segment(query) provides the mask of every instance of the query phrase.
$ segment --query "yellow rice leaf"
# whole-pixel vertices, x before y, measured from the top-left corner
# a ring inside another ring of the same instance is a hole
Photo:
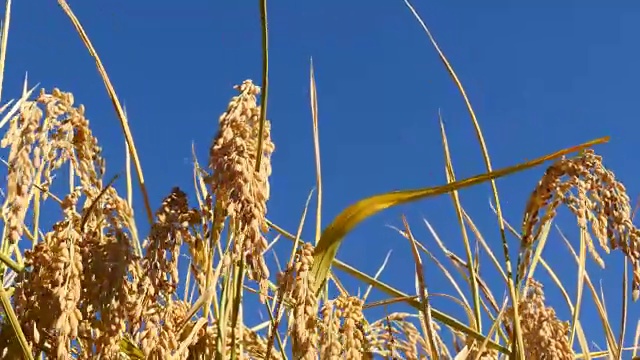
[[[337,216],[334,220],[323,232],[314,252],[314,261],[311,274],[313,279],[312,286],[314,291],[319,294],[326,280],[332,262],[344,237],[363,220],[385,209],[458,190],[518,172],[537,166],[547,161],[559,158],[570,153],[583,150],[594,145],[608,142],[609,137],[603,137],[586,143],[558,151],[554,153],[529,161],[517,165],[436,187],[398,191],[377,195],[361,200],[350,206]]]
[[[143,352],[132,340],[127,337],[123,337],[120,341],[120,348],[121,354],[126,355],[130,359],[144,359],[145,355]]]

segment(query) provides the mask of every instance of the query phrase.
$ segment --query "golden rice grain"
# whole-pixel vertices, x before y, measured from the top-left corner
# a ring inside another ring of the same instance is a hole
[[[524,297],[519,301],[518,308],[522,333],[527,359],[552,359],[567,360],[575,358],[568,338],[569,324],[561,321],[556,317],[555,310],[545,304],[545,299],[542,285],[538,282],[532,279],[528,283],[528,290]],[[508,308],[506,314],[510,324],[513,324],[513,308]]]
[[[630,200],[623,185],[615,179],[614,174],[603,166],[601,157],[594,154],[591,149],[574,158],[560,160],[549,167],[529,198],[522,226],[522,242],[523,252],[518,271],[521,277],[528,264],[531,254],[533,242],[537,239],[543,226],[553,218],[559,205],[565,203],[577,218],[579,227],[586,229],[589,224],[602,249],[607,253],[611,250],[619,249],[626,255],[633,267],[633,297],[636,301],[640,295],[640,230],[632,224]],[[604,265],[603,261],[588,238],[588,250],[597,263]],[[575,189],[576,193],[571,192]]]
[[[240,94],[232,98],[225,113],[220,117],[218,133],[210,149],[209,167],[214,171],[211,180],[211,187],[218,203],[224,210],[223,218],[229,215],[234,236],[236,255],[245,257],[252,270],[252,277],[260,282],[263,293],[267,291],[266,280],[270,274],[264,259],[264,252],[267,246],[267,242],[262,233],[266,230],[265,218],[267,209],[266,204],[270,193],[268,179],[271,173],[271,155],[275,148],[270,137],[270,122],[265,124],[260,168],[256,172],[256,160],[259,131],[260,108],[255,101],[260,89],[249,80],[236,87]]]

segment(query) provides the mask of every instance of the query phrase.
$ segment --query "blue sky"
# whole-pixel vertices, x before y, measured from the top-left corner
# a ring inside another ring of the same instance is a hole
[[[458,179],[486,171],[465,105],[424,33],[402,1],[320,1],[273,1],[270,5],[270,110],[275,146],[269,218],[294,233],[307,197],[315,182],[309,92],[309,62],[313,56],[318,89],[320,132],[324,182],[323,227],[346,206],[364,197],[393,190],[439,185],[446,181],[437,114],[442,110]],[[637,143],[636,84],[640,83],[638,39],[640,3],[607,6],[591,1],[515,5],[417,1],[415,5],[464,83],[480,122],[496,169],[602,136],[611,135],[611,142],[595,149],[627,187],[633,201],[640,190],[636,181],[640,174],[631,157]],[[191,190],[191,142],[195,143],[201,162],[206,162],[207,150],[216,131],[218,117],[234,93],[232,86],[250,78],[260,83],[261,70],[258,2],[225,1],[112,0],[107,2],[75,1],[70,4],[86,29],[104,63],[120,97],[126,106],[155,209],[175,184]],[[55,1],[21,2],[14,3],[3,99],[19,96],[23,76],[28,70],[30,83],[73,92],[77,102],[85,104],[92,128],[103,144],[109,170],[114,173],[124,170],[124,141],[113,109],[94,65],[73,27]],[[394,250],[388,267],[381,278],[408,292],[413,292],[413,267],[409,244],[386,225],[401,226],[401,215],[405,213],[418,239],[441,256],[421,219],[426,217],[451,249],[462,252],[462,241],[450,197],[445,196],[394,209],[369,219],[348,236],[339,253],[339,258],[373,275],[390,249]],[[518,225],[528,196],[545,169],[541,167],[498,181],[507,220]],[[490,185],[482,185],[462,192],[462,203],[502,260],[496,222],[489,207]],[[620,290],[620,256],[610,256],[607,271],[592,270],[592,281],[602,283],[615,332],[619,328]],[[575,282],[575,266],[555,230],[545,256],[567,280]],[[582,317],[596,343],[605,346],[595,309],[587,303]],[[427,280],[432,292],[452,292],[434,264],[426,261]],[[572,217],[562,213],[557,223],[579,244]],[[632,304],[627,340],[631,341],[640,310]],[[500,282],[491,280],[491,264],[483,265],[499,299],[503,292]],[[549,301],[561,303],[557,289],[547,286]],[[312,240],[314,224],[309,220],[303,236]],[[343,277],[350,291],[356,292],[361,285]],[[459,313],[448,301],[438,300],[441,307]],[[557,311],[568,320],[563,306]],[[136,214],[143,216],[141,202]]]

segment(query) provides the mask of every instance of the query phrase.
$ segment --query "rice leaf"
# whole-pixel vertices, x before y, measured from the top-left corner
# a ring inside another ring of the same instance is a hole
[[[573,152],[579,151],[594,145],[607,142],[610,137],[603,137],[532,160],[513,166],[440,186],[427,188],[391,192],[372,196],[359,201],[350,206],[337,216],[334,220],[323,232],[314,252],[314,260],[311,272],[312,280],[312,288],[318,295],[326,280],[330,269],[331,263],[335,258],[339,247],[344,237],[362,221],[381,211],[392,207],[443,194],[475,185],[528,169],[539,165],[549,160],[555,159]]]

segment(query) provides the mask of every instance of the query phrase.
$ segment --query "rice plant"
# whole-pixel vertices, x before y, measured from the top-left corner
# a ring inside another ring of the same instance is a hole
[[[462,180],[455,178],[444,125],[441,134],[449,181],[441,186],[392,192],[368,197],[345,209],[322,230],[320,213],[323,193],[315,74],[311,65],[310,86],[317,178],[316,237],[311,241],[300,236],[307,209],[297,231],[288,231],[268,219],[269,182],[272,175],[271,156],[277,148],[270,137],[274,128],[267,118],[268,70],[267,2],[261,0],[264,74],[261,86],[240,78],[219,118],[217,135],[211,140],[208,159],[193,159],[193,188],[174,188],[155,211],[151,209],[142,167],[124,111],[97,52],[81,24],[65,0],[58,0],[62,10],[58,16],[67,16],[96,63],[120,121],[127,144],[126,194],[119,193],[114,186],[115,178],[108,178],[101,146],[88,125],[92,110],[78,104],[72,93],[59,89],[29,90],[26,84],[21,98],[2,104],[2,148],[6,150],[2,237],[0,248],[2,318],[0,322],[0,355],[7,359],[375,359],[516,359],[635,358],[638,347],[623,344],[626,316],[617,335],[601,298],[586,270],[587,253],[598,265],[604,265],[608,257],[599,255],[596,245],[605,252],[619,251],[631,267],[631,298],[635,302],[640,294],[640,231],[633,223],[632,205],[627,191],[592,148],[609,138],[596,139],[502,169],[494,170],[476,116],[460,80],[428,29],[407,1],[407,6],[422,25],[466,103],[484,155],[486,173]],[[412,250],[417,292],[408,294],[339,260],[339,245],[361,221],[387,208],[442,195],[452,197],[466,252],[458,254],[451,252],[427,223],[445,257],[439,258],[415,236],[406,218],[396,231]],[[558,208],[569,208],[581,233],[577,251],[567,239],[568,257],[576,262],[578,284],[563,284],[541,254],[545,246],[563,247],[547,241]],[[539,183],[533,186],[521,223],[512,227],[502,212],[495,179],[543,164]],[[461,189],[487,182],[492,183],[494,207],[501,233],[501,250],[490,247],[460,202]],[[449,296],[463,305],[469,317],[465,321],[433,307],[424,269],[426,259],[434,263],[457,291]],[[597,308],[606,341],[603,351],[592,352],[579,317],[585,285]],[[542,267],[565,296],[566,304],[549,303],[535,272]],[[491,289],[479,270],[478,248],[483,249],[505,286]],[[289,252],[276,254],[282,268],[274,268],[265,258],[276,240],[267,238],[269,230],[290,241]],[[256,295],[269,319],[257,325],[245,317],[246,300]],[[336,269],[369,287],[365,294],[350,294],[332,270]],[[52,227],[42,226],[43,203],[54,203],[60,211]],[[131,197],[136,190],[142,194],[146,219],[135,219]],[[6,3],[0,66],[3,72],[11,2]],[[375,318],[367,309],[399,303],[403,309]],[[388,295],[384,301],[367,301],[371,289]],[[570,309],[571,319],[560,319],[555,312],[560,306]],[[52,185],[67,178],[64,193],[55,193]],[[150,231],[142,235],[135,222],[149,221]],[[577,285],[579,296],[571,300],[565,288]],[[512,260],[508,246],[517,246],[519,257]],[[464,283],[454,279],[449,268],[463,275]],[[480,326],[484,318],[492,320],[489,326]]]

